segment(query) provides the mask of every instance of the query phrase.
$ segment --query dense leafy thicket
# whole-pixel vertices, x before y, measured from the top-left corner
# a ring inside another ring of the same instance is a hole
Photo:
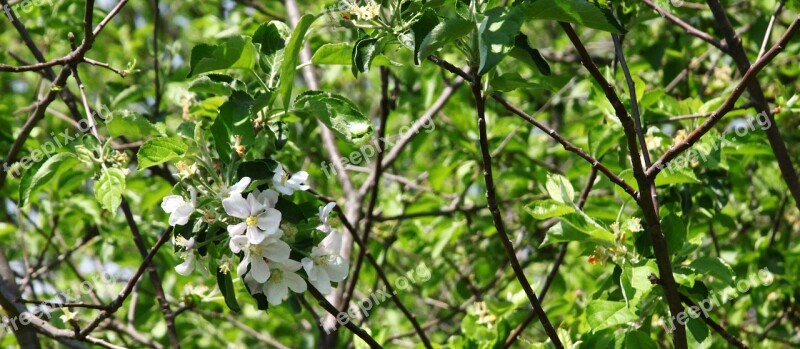
[[[4,163],[0,183],[0,347],[370,348],[787,348],[800,346],[800,246],[794,240],[800,233],[799,129],[800,7],[795,0],[724,1],[610,0],[405,0],[146,2],[119,0],[0,0],[0,157]]]

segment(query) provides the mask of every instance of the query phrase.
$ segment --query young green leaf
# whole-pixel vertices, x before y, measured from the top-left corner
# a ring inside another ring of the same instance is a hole
[[[162,137],[152,139],[144,143],[139,150],[137,154],[139,169],[143,169],[163,163],[183,156],[189,148],[183,140],[178,137],[174,137],[168,138]]]
[[[602,7],[596,1],[582,0],[532,0],[521,3],[520,7],[527,17],[537,19],[553,20],[567,22],[584,26],[591,28],[620,34],[625,33],[625,29],[616,19],[608,8]]]
[[[286,40],[289,35],[290,30],[284,23],[276,21],[271,21],[261,25],[256,31],[253,36],[253,42],[261,54],[259,62],[260,67],[266,74],[266,83],[269,88],[274,88],[277,82],[284,56],[286,44]]]
[[[114,215],[121,203],[123,193],[126,186],[126,181],[125,176],[121,169],[115,168],[108,168],[102,172],[101,176],[94,184],[94,190],[96,198],[103,208],[109,211]]]
[[[561,175],[555,174],[548,174],[546,184],[546,190],[553,200],[569,205],[573,205],[575,192],[571,184],[567,178]]]
[[[632,310],[626,306],[625,302],[621,302],[602,300],[591,300],[586,308],[587,322],[592,330],[596,332],[600,330],[628,323],[638,318]]]
[[[19,187],[19,206],[25,206],[30,196],[34,194],[37,190],[54,178],[75,165],[79,163],[78,157],[71,153],[59,153],[42,162],[37,163],[28,170],[23,172]]]
[[[357,76],[359,72],[365,73],[369,71],[370,66],[374,58],[379,52],[379,38],[371,37],[365,37],[358,40],[355,45],[352,52],[353,72],[354,76]]]
[[[239,69],[252,70],[257,60],[257,54],[256,49],[252,42],[250,37],[244,36],[235,36],[226,39],[221,45],[213,45],[201,44],[194,47],[192,51],[190,72],[188,77],[195,76],[207,72],[225,69]]]
[[[417,62],[425,60],[431,54],[442,48],[449,43],[453,42],[462,37],[467,35],[471,32],[476,29],[473,22],[457,17],[445,21],[436,25],[424,38],[420,44],[415,58]]]
[[[551,69],[547,61],[542,56],[538,50],[533,48],[529,45],[527,35],[520,33],[515,37],[514,46],[509,53],[511,56],[537,69],[541,73],[546,76],[551,76]]]
[[[334,131],[338,137],[348,142],[358,145],[362,144],[370,139],[373,135],[373,129],[372,124],[368,118],[361,113],[353,102],[346,98],[339,95],[321,91],[308,91],[296,97],[294,105],[294,112],[300,114],[306,114],[311,115],[317,118]]]
[[[326,65],[351,65],[353,61],[353,46],[347,43],[330,43],[321,46],[313,55],[311,61],[313,64]]]
[[[284,105],[284,109],[288,110],[290,106],[292,89],[294,85],[294,78],[296,74],[296,69],[299,59],[299,53],[305,42],[304,40],[306,33],[317,17],[307,14],[301,17],[290,38],[284,52],[284,57],[280,71],[280,82],[278,88],[278,92]]]
[[[575,207],[552,199],[547,199],[545,200],[539,200],[525,206],[526,211],[536,219],[543,220],[555,217],[559,217],[569,213],[573,213],[576,212]]]
[[[429,8],[426,8],[418,20],[410,27],[413,34],[414,50],[414,58],[415,64],[420,65],[419,53],[422,46],[423,42],[428,35],[440,22],[438,16],[435,11]]]
[[[224,273],[217,269],[216,274],[217,284],[221,293],[222,293],[225,303],[230,310],[236,313],[240,312],[241,310],[236,298],[235,290],[230,273]]]
[[[485,74],[496,66],[514,46],[514,39],[519,33],[524,17],[517,7],[497,7],[486,12],[486,16],[479,26],[479,54],[480,58],[479,71],[479,75]]]
[[[703,256],[691,262],[690,267],[694,269],[696,273],[703,275],[711,275],[732,287],[734,286],[734,272],[730,266],[719,258],[711,256]]]
[[[143,117],[133,113],[124,113],[121,115],[116,115],[106,124],[109,134],[113,137],[119,137],[123,136],[131,140],[139,140],[151,135],[158,135],[159,133],[155,126]]]
[[[230,155],[233,151],[233,147],[236,135],[238,136],[240,144],[246,147],[250,146],[253,142],[255,137],[255,131],[250,117],[251,111],[254,101],[248,94],[236,91],[231,96],[224,104],[220,106],[217,118],[211,127],[211,131],[214,138],[214,143],[221,160],[227,163],[230,161]]]

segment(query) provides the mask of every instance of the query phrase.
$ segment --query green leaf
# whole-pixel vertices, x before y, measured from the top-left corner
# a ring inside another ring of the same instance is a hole
[[[682,248],[687,236],[686,226],[682,219],[672,213],[661,218],[661,222],[662,230],[667,241],[667,247],[671,255],[677,254]]]
[[[567,178],[561,175],[555,174],[548,174],[546,184],[546,190],[553,200],[569,205],[573,205],[575,193],[571,184]]]
[[[321,121],[332,130],[340,138],[348,142],[358,145],[362,144],[370,139],[373,135],[373,129],[372,124],[368,118],[361,113],[353,102],[346,98],[339,95],[321,91],[307,91],[296,98],[294,105],[294,112],[300,114],[307,114],[312,115]]]
[[[199,77],[193,81],[189,87],[189,92],[204,93],[215,96],[228,96],[235,90],[246,92],[247,91],[247,87],[244,83],[229,76],[220,74],[208,74]]]
[[[282,63],[284,58],[286,43],[290,30],[284,23],[276,21],[271,21],[261,25],[256,31],[253,36],[253,42],[261,53],[259,62],[261,69],[267,74],[266,83],[269,88],[274,88],[278,82],[277,80],[280,73]]]
[[[541,56],[540,52],[529,45],[527,35],[520,33],[515,37],[514,46],[509,53],[512,57],[516,58],[532,67],[536,68],[539,72],[546,76],[550,76],[552,72],[548,62]]]
[[[106,124],[109,134],[113,137],[121,137],[123,136],[130,140],[139,140],[148,136],[157,135],[160,133],[159,132],[152,123],[151,123],[145,118],[134,113],[122,113],[122,115],[116,115]]]
[[[583,242],[589,242],[606,246],[613,246],[615,241],[614,235],[581,211],[574,213],[570,213],[560,216],[561,222],[550,228],[547,232],[545,240],[542,245],[550,244],[560,242],[578,241]]]
[[[238,178],[249,177],[253,180],[267,180],[271,179],[278,164],[276,161],[269,159],[262,159],[260,160],[240,162],[237,172]]]
[[[23,172],[19,186],[19,206],[25,206],[30,196],[34,194],[37,190],[62,173],[80,162],[75,154],[69,153],[59,153],[49,158],[45,161],[34,164],[31,168]]]
[[[152,139],[144,143],[139,150],[137,155],[139,167],[139,169],[143,169],[163,163],[182,156],[187,152],[188,148],[187,144],[183,142],[183,140],[178,137],[174,137],[168,138],[162,137]]]
[[[567,22],[584,26],[591,28],[620,34],[625,32],[624,28],[616,19],[608,8],[602,7],[596,1],[582,0],[532,0],[521,4],[520,7],[527,17],[537,19],[553,20]]]
[[[331,43],[321,46],[315,53],[311,60],[313,64],[322,65],[353,65],[353,53],[354,49],[352,44],[346,43]],[[371,66],[403,66],[396,62],[390,61],[387,57],[382,54],[376,54],[372,59]]]
[[[239,69],[252,70],[257,60],[257,54],[256,49],[252,42],[250,37],[244,36],[235,36],[226,39],[221,45],[215,45],[201,44],[194,47],[191,56],[191,68],[188,77],[195,76],[207,72],[225,69]]]
[[[708,274],[724,282],[733,288],[734,284],[734,272],[730,266],[719,258],[710,256],[703,256],[691,262],[690,267],[695,270],[696,273],[701,274]]]
[[[609,123],[591,126],[590,127],[588,133],[589,154],[598,159],[600,158],[617,145],[619,140],[623,137],[623,133],[620,128],[616,126],[616,124]]]
[[[656,343],[650,338],[649,334],[643,331],[637,330],[626,333],[624,345],[624,349],[657,349],[658,347]]]
[[[422,46],[423,42],[431,31],[440,23],[440,21],[435,11],[429,8],[426,8],[420,17],[411,27],[411,32],[413,33],[414,51],[414,58],[415,64],[420,65],[420,55],[419,53]]]
[[[526,211],[536,219],[543,220],[555,217],[559,217],[569,213],[577,212],[574,207],[552,199],[547,199],[545,200],[539,200],[525,206]]]
[[[230,310],[238,314],[241,310],[238,304],[236,297],[235,290],[231,277],[230,273],[223,273],[217,268],[216,277],[218,286],[224,298],[225,303]]]
[[[311,61],[313,64],[328,65],[351,65],[353,61],[353,46],[347,43],[330,43],[322,46],[316,51],[312,57]]]
[[[643,259],[634,265],[624,265],[622,269],[622,273],[620,277],[621,288],[624,296],[630,307],[636,307],[644,296],[648,294],[652,290],[654,286],[649,280],[649,274],[659,275],[656,263],[652,260]]]
[[[365,73],[369,71],[370,66],[378,51],[379,38],[365,37],[358,40],[355,45],[352,52],[353,72],[354,76],[357,76],[359,72]]]
[[[600,330],[632,322],[638,318],[634,312],[623,302],[619,302],[603,300],[591,300],[586,308],[587,322],[592,330],[596,332]]]
[[[126,186],[126,181],[125,176],[121,169],[115,168],[108,168],[102,172],[101,176],[94,184],[94,190],[96,198],[103,208],[109,211],[114,215],[121,203],[123,193]]]
[[[304,45],[304,39],[308,30],[317,17],[307,14],[301,17],[288,42],[285,49],[284,56],[280,71],[280,83],[278,88],[278,92],[284,105],[284,109],[288,111],[290,105],[292,89],[294,85],[294,78],[296,74],[296,69],[299,59],[299,53]]]
[[[711,347],[713,342],[710,330],[702,320],[698,318],[697,319],[689,318],[689,322],[686,322],[687,342],[689,348],[696,349],[706,349]]]
[[[498,91],[510,91],[518,89],[529,89],[550,90],[554,90],[551,86],[533,81],[530,79],[526,79],[521,77],[518,72],[509,72],[493,78],[489,80],[492,88]]]
[[[447,44],[469,34],[475,27],[473,22],[457,17],[445,21],[436,25],[424,38],[420,44],[416,54],[415,61],[418,62],[425,60],[431,54],[442,48]]]
[[[479,52],[480,58],[479,71],[479,75],[485,74],[496,66],[514,46],[514,41],[519,32],[524,19],[521,12],[515,7],[508,8],[504,7],[497,7],[486,12],[486,16],[479,26]]]
[[[235,136],[239,136],[241,145],[248,147],[253,143],[255,136],[255,131],[250,118],[250,112],[254,101],[248,94],[236,91],[232,94],[228,100],[219,107],[217,118],[211,127],[211,131],[214,138],[214,143],[221,160],[227,163],[231,158],[232,149]]]

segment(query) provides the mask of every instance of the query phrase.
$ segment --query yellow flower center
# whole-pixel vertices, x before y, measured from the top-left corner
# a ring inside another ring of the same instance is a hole
[[[284,184],[286,183],[289,178],[288,174],[285,172],[283,172],[281,176],[281,183]]]
[[[252,227],[256,225],[258,220],[256,216],[249,216],[246,220],[246,224],[250,227]]]
[[[256,255],[259,256],[263,255],[263,251],[260,245],[251,245],[249,248],[250,251],[252,255]]]
[[[329,261],[330,259],[328,255],[322,255],[324,256],[319,256],[314,258],[315,265],[316,264],[320,266],[325,266],[329,264]]]
[[[283,277],[283,271],[279,269],[273,269],[271,274],[270,277],[270,281],[274,282],[279,283],[282,281]]]

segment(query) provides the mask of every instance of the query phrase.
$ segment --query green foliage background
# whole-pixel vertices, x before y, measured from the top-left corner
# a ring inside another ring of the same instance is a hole
[[[71,290],[81,277],[91,278],[103,270],[135,270],[141,263],[124,215],[116,213],[120,194],[126,197],[149,247],[167,227],[167,216],[158,206],[173,186],[157,173],[173,173],[184,148],[135,160],[140,143],[158,137],[181,137],[183,121],[211,124],[222,113],[235,113],[237,93],[263,91],[259,78],[273,88],[270,72],[275,73],[274,110],[289,109],[291,101],[309,89],[298,69],[278,70],[267,60],[249,61],[246,53],[195,66],[196,45],[226,45],[228,53],[255,47],[258,28],[272,20],[288,23],[286,8],[280,1],[161,1],[157,50],[153,49],[154,1],[130,1],[103,31],[86,57],[129,71],[124,78],[105,68],[84,64],[77,66],[92,108],[112,111],[116,120],[99,126],[99,133],[133,144],[119,150],[131,160],[106,159],[118,166],[107,172],[79,161],[81,150],[98,147],[88,132],[59,150],[66,164],[56,165],[45,179],[8,175],[0,193],[0,245],[22,280],[28,274],[25,262],[55,263],[24,298],[48,299],[57,290]],[[501,51],[488,50],[480,68],[486,86],[603,162],[614,173],[636,187],[622,128],[600,86],[588,75],[570,41],[554,19],[570,21],[629,111],[631,104],[622,70],[616,64],[610,32],[625,27],[624,50],[633,78],[651,155],[656,159],[703,120],[694,118],[668,122],[669,117],[708,113],[719,107],[741,78],[731,58],[709,44],[689,35],[640,1],[617,1],[594,5],[581,1],[516,1],[520,14],[507,14],[511,1],[483,0],[482,15],[501,12],[504,25],[518,20],[516,28],[480,34],[486,42],[508,41]],[[626,228],[643,214],[630,196],[599,174],[581,211],[574,205],[591,175],[592,165],[562,147],[548,136],[489,98],[487,129],[502,217],[532,288],[539,293],[563,242],[568,242],[565,258],[542,303],[565,345],[583,348],[633,348],[672,347],[671,337],[660,326],[669,313],[662,289],[646,281],[657,270],[646,226]],[[392,281],[424,262],[432,272],[432,279],[398,292],[399,299],[419,319],[437,348],[501,348],[509,333],[532,312],[527,298],[511,269],[487,206],[474,99],[467,84],[461,85],[435,117],[433,131],[418,133],[383,176],[368,246]],[[661,219],[680,291],[697,302],[767,268],[774,277],[710,311],[712,319],[752,348],[800,347],[800,244],[800,214],[783,178],[763,130],[757,127],[743,136],[728,134],[721,149],[656,182]],[[382,29],[356,29],[338,12],[320,16],[310,27],[306,39],[315,55],[320,90],[347,98],[311,96],[285,115],[267,120],[268,131],[245,140],[253,153],[308,172],[313,190],[344,205],[344,193],[335,176],[326,176],[322,162],[330,163],[319,135],[318,118],[336,131],[338,152],[347,155],[359,151],[363,135],[353,129],[380,121],[380,69],[387,69],[396,103],[385,128],[391,138],[419,119],[456,77],[425,58],[431,52],[459,67],[479,66],[464,55],[470,49],[468,1],[405,1],[395,37],[378,35]],[[298,312],[287,304],[261,311],[235,279],[241,313],[230,312],[212,276],[180,276],[173,270],[182,260],[165,247],[153,259],[169,303],[180,312],[174,323],[185,348],[261,347],[274,340],[290,348],[313,348],[321,341],[317,318],[305,308]],[[758,75],[794,164],[800,164],[798,101],[800,43],[796,38]],[[18,15],[47,60],[71,53],[68,32],[81,38],[84,1],[55,0]],[[0,157],[9,152],[35,102],[50,87],[39,73],[0,73]],[[723,1],[751,61],[755,60],[778,0]],[[167,330],[150,280],[144,277],[134,306],[127,300],[115,318],[152,340],[167,346]],[[386,300],[359,324],[386,347],[422,347],[411,325],[395,305]],[[65,131],[77,133],[65,104],[57,98],[25,142],[20,156],[29,155]],[[0,22],[0,63],[19,66],[36,62],[5,16]],[[680,8],[660,0],[662,8],[720,39],[716,20],[704,4],[686,2]],[[727,348],[730,344],[697,318],[688,322],[690,348]],[[709,147],[720,144],[719,135],[757,112],[751,107],[731,112],[698,144]],[[451,24],[421,50],[412,35],[410,48],[400,42],[428,19]],[[522,348],[552,346],[535,318],[512,346]],[[360,271],[356,301],[382,285],[374,268],[366,264]],[[773,44],[800,10],[792,0],[776,19]],[[96,335],[116,344],[133,347],[145,345],[118,331],[104,329]],[[336,4],[317,0],[300,2],[302,14],[318,14]],[[348,174],[358,188],[368,180],[375,159]],[[95,285],[106,303],[125,285],[123,281]],[[340,53],[361,47],[366,36],[375,38],[375,54],[357,51],[355,60]],[[573,9],[608,5],[616,21]],[[367,347],[342,328],[338,347]],[[196,76],[209,71],[233,78],[225,84],[202,81]],[[97,310],[75,309],[78,324],[90,323]],[[95,10],[95,24],[116,3],[100,0]],[[550,6],[565,6],[575,17],[547,15]],[[17,347],[15,336],[0,331],[0,346]],[[49,323],[70,330],[57,309]],[[186,99],[192,85],[205,82],[204,91]],[[107,182],[111,192],[97,200],[98,187]],[[91,239],[62,262],[55,258]],[[512,44],[521,32],[528,47]],[[574,188],[572,197],[558,197],[566,187]],[[387,14],[397,4],[387,0],[382,3]],[[366,211],[369,194],[354,209]],[[299,59],[287,45],[285,60]],[[65,87],[78,94],[74,78]],[[304,299],[321,312],[309,294]]]

